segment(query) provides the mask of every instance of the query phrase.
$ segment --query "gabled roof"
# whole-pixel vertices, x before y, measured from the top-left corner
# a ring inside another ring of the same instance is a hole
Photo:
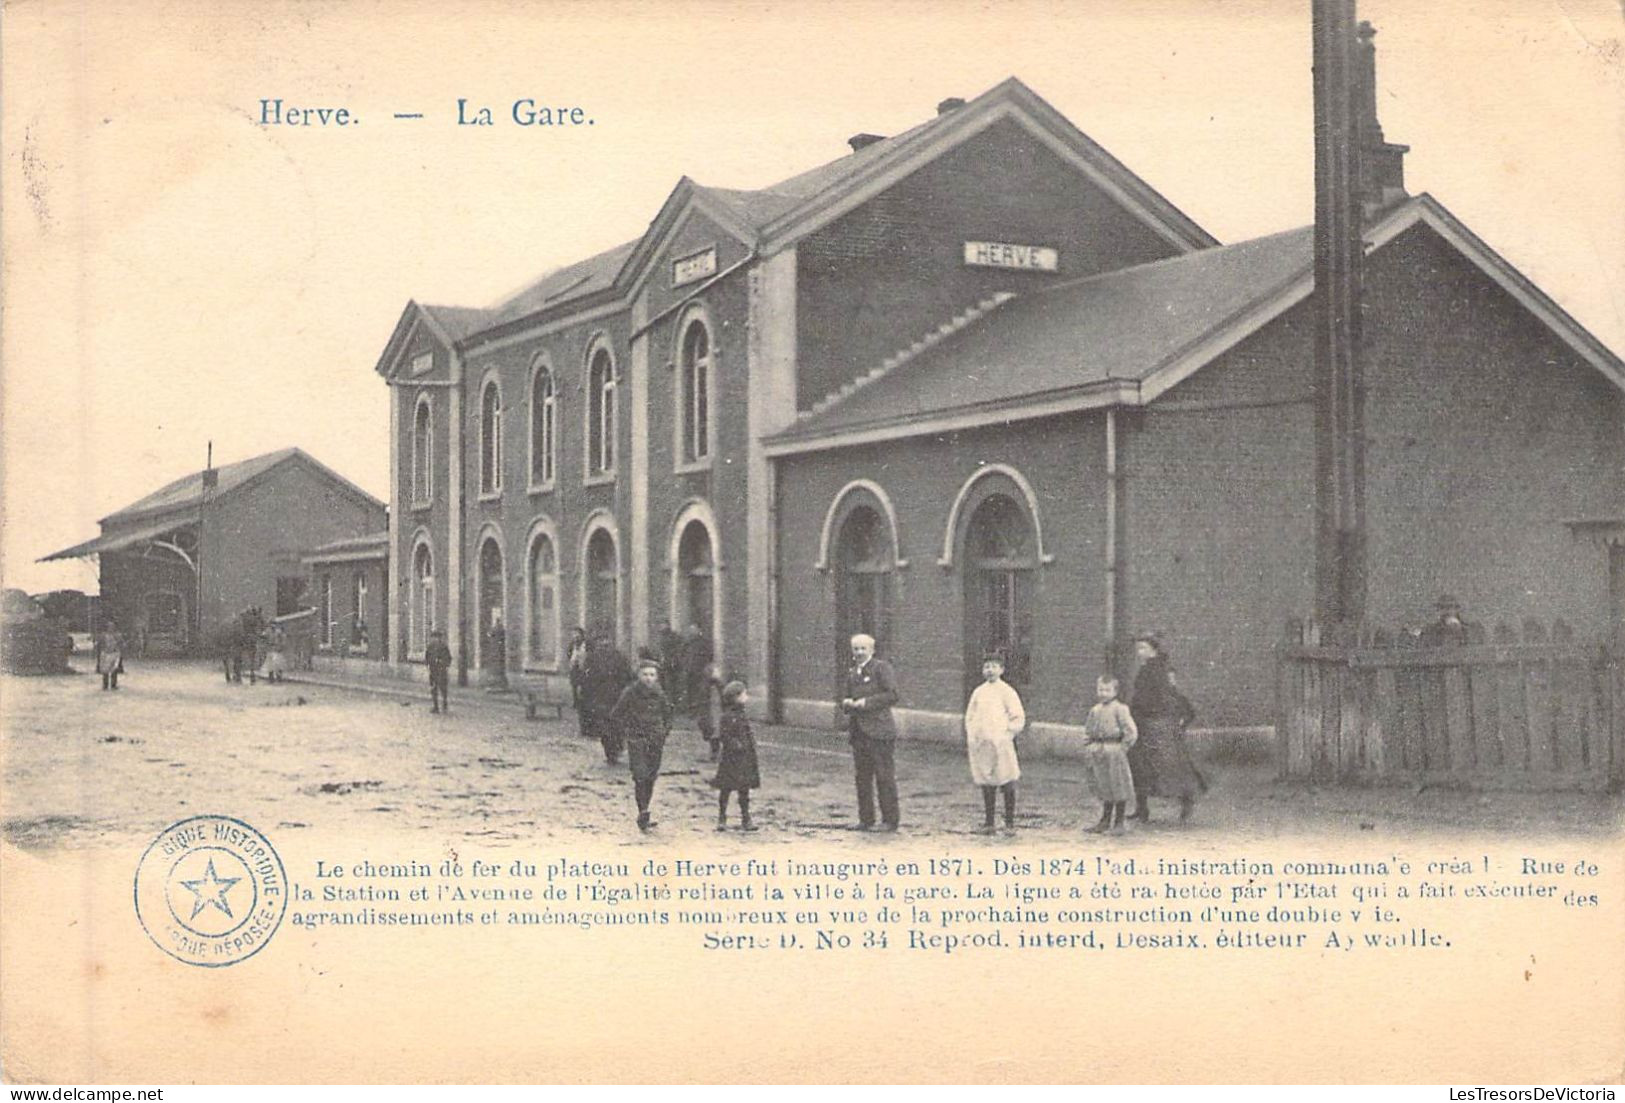
[[[611,287],[626,260],[641,239],[637,239],[619,245],[581,261],[553,270],[483,312],[484,323],[480,328],[493,328],[565,302],[577,300]]]
[[[219,482],[214,492],[215,499],[240,490],[280,465],[294,460],[307,464],[357,497],[383,510],[384,504],[297,447],[291,447],[216,468]],[[198,471],[176,480],[100,520],[102,526],[116,525],[194,504],[202,498],[204,472]]]
[[[579,308],[596,296],[629,290],[686,211],[696,206],[712,215],[751,248],[774,251],[805,235],[1001,119],[1019,118],[1051,148],[1182,249],[1199,249],[1216,244],[1215,239],[1084,134],[1018,79],[1011,77],[966,104],[832,161],[761,189],[742,190],[703,186],[686,177],[678,182],[643,235],[592,257],[552,271],[484,311],[436,307],[434,313],[458,309],[463,315],[463,333],[451,336],[454,343],[478,336],[491,337],[539,315]],[[407,319],[404,315],[377,370],[386,374]],[[440,328],[450,335],[454,327],[443,323]]]
[[[951,338],[887,371],[873,373],[873,381],[826,400],[767,442],[768,454],[782,455],[961,429],[1108,405],[1145,405],[1311,294],[1313,287],[1313,226],[1042,288],[985,312]],[[1625,364],[1427,194],[1394,207],[1367,230],[1368,251],[1379,249],[1413,226],[1423,222],[1543,320],[1559,338],[1624,390]]]

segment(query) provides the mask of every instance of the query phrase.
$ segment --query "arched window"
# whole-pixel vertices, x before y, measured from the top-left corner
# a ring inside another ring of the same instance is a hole
[[[964,639],[966,682],[969,687],[979,680],[980,656],[990,650],[1006,654],[1006,680],[1019,687],[1030,681],[1033,642],[1033,592],[1038,559],[1032,521],[1022,504],[1004,492],[988,493],[975,507],[966,526],[962,559],[966,623]]]
[[[408,656],[421,659],[426,651],[429,634],[433,629],[435,612],[435,585],[432,553],[427,543],[419,543],[413,552],[412,583],[408,612]]]
[[[678,465],[698,465],[708,460],[710,453],[710,426],[709,403],[713,357],[710,333],[703,317],[695,313],[684,326],[680,341],[677,389],[678,453]]]
[[[488,535],[481,541],[478,559],[478,636],[475,642],[477,663],[482,669],[492,660],[486,649],[492,630],[499,626],[506,628],[505,606],[506,588],[503,550],[495,535]]]
[[[685,630],[688,624],[697,625],[705,639],[716,640],[713,621],[715,574],[710,533],[703,521],[695,519],[686,524],[679,539],[678,554],[679,602],[675,627]]]
[[[584,619],[591,633],[605,635],[613,641],[618,641],[619,623],[619,581],[618,558],[613,534],[607,528],[597,527],[588,539],[583,565]]]
[[[613,360],[607,346],[597,344],[590,356],[588,378],[589,397],[587,413],[587,477],[606,476],[613,473],[615,460],[615,377]]]
[[[850,637],[863,632],[875,638],[877,653],[890,655],[895,554],[887,521],[874,509],[866,504],[851,508],[839,528],[834,553],[836,622],[835,654],[837,671],[844,671],[850,664]]]
[[[411,498],[414,504],[420,506],[430,504],[433,495],[432,444],[432,411],[428,394],[421,395],[415,409],[412,442]]]
[[[500,387],[496,378],[488,379],[482,390],[480,426],[480,489],[482,494],[495,494],[501,490],[502,460],[502,416]]]
[[[530,485],[534,489],[551,488],[555,478],[556,448],[556,395],[553,374],[545,361],[539,360],[535,366],[531,387]]]
[[[559,663],[560,618],[558,604],[558,582],[556,550],[551,535],[546,532],[537,532],[531,542],[528,561],[526,659],[528,665],[554,669]]]

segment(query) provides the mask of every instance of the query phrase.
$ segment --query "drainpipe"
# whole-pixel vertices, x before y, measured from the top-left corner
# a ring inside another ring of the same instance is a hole
[[[1106,503],[1105,564],[1105,606],[1104,610],[1105,668],[1117,674],[1117,644],[1119,592],[1118,567],[1118,507],[1119,487],[1116,407],[1107,407],[1105,417]]]

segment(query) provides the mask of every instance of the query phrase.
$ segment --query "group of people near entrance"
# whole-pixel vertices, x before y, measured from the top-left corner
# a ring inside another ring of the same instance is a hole
[[[1125,817],[1148,821],[1151,816],[1149,797],[1177,798],[1182,822],[1189,819],[1198,796],[1208,787],[1185,745],[1184,730],[1194,717],[1194,708],[1176,687],[1164,645],[1158,636],[1149,633],[1135,641],[1140,666],[1135,679],[1132,708],[1119,699],[1118,678],[1107,674],[1096,681],[1096,702],[1085,719],[1081,741],[1086,784],[1102,806],[1101,819],[1088,829],[1092,833],[1123,833]],[[899,700],[891,664],[874,657],[874,639],[861,633],[851,639],[852,664],[841,705],[854,755],[860,830],[876,829],[875,807],[878,802],[881,830],[896,830],[900,821],[894,763],[896,728],[890,709]],[[981,833],[994,833],[1001,804],[1005,831],[1015,830],[1019,738],[1027,728],[1027,716],[1018,692],[1004,680],[1004,655],[993,651],[982,658],[982,683],[971,693],[963,719],[971,779],[982,791],[984,816]],[[1124,817],[1128,803],[1136,805],[1132,816]]]
[[[646,648],[634,665],[603,635],[588,638],[580,629],[571,647],[571,683],[583,735],[600,743],[607,762],[618,765],[624,753],[633,777],[638,828],[646,832],[655,825],[650,811],[665,745],[679,710],[688,710],[718,765],[710,784],[718,790],[718,830],[727,829],[730,798],[737,798],[740,829],[754,832],[749,793],[761,785],[756,742],[745,710],[751,698],[743,681],[720,678],[708,648],[668,649],[669,661]],[[1127,819],[1150,820],[1150,797],[1177,799],[1184,822],[1207,784],[1192,760],[1183,735],[1195,711],[1176,686],[1161,639],[1148,634],[1135,641],[1139,664],[1130,705],[1120,700],[1117,678],[1102,676],[1080,737],[1086,782],[1103,810],[1090,832],[1121,834]],[[846,673],[839,710],[852,749],[860,830],[895,831],[901,822],[895,763],[897,684],[892,664],[875,656],[875,639],[860,633],[850,639],[852,665]],[[1004,656],[989,652],[981,663],[982,682],[971,694],[963,717],[970,773],[984,800],[983,834],[996,832],[1001,801],[1005,831],[1015,830],[1019,740],[1028,723],[1019,693],[1004,680]],[[685,663],[676,679],[672,672],[686,654],[704,661]],[[720,707],[713,727],[710,706],[715,690]]]

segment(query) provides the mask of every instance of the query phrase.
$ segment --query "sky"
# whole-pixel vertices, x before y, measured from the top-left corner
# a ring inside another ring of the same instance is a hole
[[[407,300],[487,306],[547,270],[640,235],[683,174],[717,187],[760,187],[845,154],[852,133],[893,134],[928,118],[944,96],[972,97],[1014,74],[1222,242],[1242,240],[1311,222],[1313,198],[1308,0],[1144,0],[1140,2],[612,3],[81,3],[8,2],[3,27],[0,331],[0,575],[8,587],[95,589],[88,563],[36,564],[38,557],[96,535],[97,519],[201,465],[211,440],[217,465],[296,444],[382,499],[388,494],[388,391],[373,368]],[[1377,25],[1379,112],[1388,140],[1408,144],[1407,185],[1432,194],[1618,353],[1625,345],[1625,0],[1361,0],[1359,15]],[[260,125],[261,99],[348,110],[361,121],[345,128]],[[508,109],[524,98],[582,109],[593,125],[561,130],[513,126]],[[495,127],[456,126],[457,99],[492,107]]]

